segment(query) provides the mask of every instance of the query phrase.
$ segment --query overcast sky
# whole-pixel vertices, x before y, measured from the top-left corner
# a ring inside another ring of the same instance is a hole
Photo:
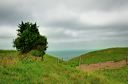
[[[83,49],[95,49],[113,47],[127,47],[128,45],[128,0],[0,0],[0,49],[13,49],[12,44],[13,39],[15,38],[17,33],[16,30],[17,30],[17,26],[21,21],[25,21],[36,22],[39,26],[39,30],[41,34],[46,36],[48,39],[48,46],[49,46],[48,50],[62,50]]]

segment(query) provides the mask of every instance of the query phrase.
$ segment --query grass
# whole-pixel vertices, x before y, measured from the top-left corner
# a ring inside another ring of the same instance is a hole
[[[75,67],[71,67],[74,66],[75,66],[79,64],[79,59],[81,58],[82,63],[90,64],[93,63],[109,61],[116,61],[123,60],[127,54],[128,48],[112,48],[108,49],[91,52],[87,54],[82,55],[81,57],[77,57],[67,62],[62,61],[56,58],[52,56],[46,55],[44,56],[44,60],[42,61],[40,57],[34,57],[29,54],[23,55],[18,55],[18,52],[14,51],[12,51],[0,50],[0,84],[127,84],[128,82],[128,66],[123,67],[118,69],[104,70],[95,71],[90,73],[85,73],[81,71],[76,70]]]
[[[125,56],[128,56],[128,48],[110,48],[108,49],[100,50],[87,53],[88,54],[84,54],[78,57],[72,59],[68,61],[68,65],[69,64],[72,66],[76,66],[80,64],[78,63],[83,64],[89,64],[101,62],[112,61],[118,61],[123,60],[127,57]]]
[[[95,74],[105,76],[103,77],[107,77],[105,78],[111,81],[111,83],[116,84],[127,84],[128,82],[128,66],[123,67],[118,69],[114,69],[104,70],[94,72]]]
[[[89,64],[102,62],[111,61],[118,61],[123,60],[127,57],[125,56],[128,56],[128,48],[111,48],[107,49],[101,50],[90,52],[88,53],[72,59],[68,61],[67,65],[68,64],[71,65],[73,67],[77,66],[78,64],[79,66],[79,63],[85,64]],[[108,83],[111,84],[127,84],[128,82],[128,67],[126,64],[126,66],[121,68],[115,69],[108,69],[95,71],[90,74],[92,74],[103,78],[109,80]]]
[[[54,57],[47,55],[44,56],[44,61],[40,61],[42,60],[38,57],[33,57],[29,54],[28,54],[24,56],[18,55],[19,54],[15,51],[0,51],[0,83],[3,84],[104,84],[108,83],[108,80],[103,77],[99,77],[99,76],[87,73],[84,73],[79,71],[74,68],[69,66],[70,65],[65,65],[65,62],[61,61],[58,64],[58,59]]]

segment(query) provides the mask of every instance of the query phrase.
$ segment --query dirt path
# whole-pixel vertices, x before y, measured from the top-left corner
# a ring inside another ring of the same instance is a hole
[[[107,69],[113,69],[122,67],[126,65],[126,61],[124,60],[122,61],[115,62],[113,61],[104,62],[100,63],[92,64],[86,65],[88,64],[82,64],[76,67],[76,68],[85,72],[89,72],[98,70]]]

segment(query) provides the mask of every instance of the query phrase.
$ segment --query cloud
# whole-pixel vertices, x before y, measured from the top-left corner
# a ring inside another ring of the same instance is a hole
[[[4,38],[8,39],[13,38],[16,36],[16,31],[15,26],[1,26],[0,29],[1,33],[0,31],[0,39],[6,39]]]
[[[31,12],[30,14],[28,10],[24,10],[24,7],[17,2],[13,3],[13,0],[12,2],[8,1],[7,2],[3,1],[1,1],[0,6],[0,25],[4,25],[2,26],[7,25],[12,25],[10,26],[14,25],[13,26],[17,24],[23,20],[28,20],[26,21],[32,20],[32,17]]]
[[[1,40],[0,47],[3,48],[5,47],[1,45],[3,45],[5,41],[8,42],[6,48],[11,48],[11,42],[16,36],[16,31],[18,23],[19,23],[23,20],[24,21],[29,21],[36,22],[40,26],[39,29],[42,35],[44,35],[48,37],[49,46],[49,50],[60,49],[60,47],[63,49],[81,49],[88,48],[86,49],[97,48],[101,48],[117,46],[128,46],[127,42],[128,42],[127,38],[128,34],[128,0],[76,0],[78,1],[70,0],[37,0],[39,1],[31,0],[24,0],[20,1],[14,0],[2,0],[4,1],[0,1],[0,42]]]

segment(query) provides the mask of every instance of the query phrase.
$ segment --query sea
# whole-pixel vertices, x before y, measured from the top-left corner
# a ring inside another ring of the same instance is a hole
[[[75,57],[79,56],[83,54],[85,54],[93,50],[62,50],[60,51],[48,51],[46,52],[50,55],[58,58],[66,61],[67,60],[69,60]]]

